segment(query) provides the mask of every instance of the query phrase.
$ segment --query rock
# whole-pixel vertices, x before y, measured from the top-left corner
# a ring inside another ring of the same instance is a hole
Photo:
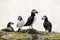
[[[33,29],[28,29],[25,31],[29,34],[38,34],[39,32],[37,30]]]
[[[32,35],[33,39],[31,40],[37,40],[38,38],[39,37],[35,34]]]

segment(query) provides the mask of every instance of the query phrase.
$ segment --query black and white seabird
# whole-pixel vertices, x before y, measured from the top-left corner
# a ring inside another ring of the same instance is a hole
[[[14,23],[12,22],[10,22],[7,24],[7,28],[11,28],[12,30],[13,32],[14,30],[12,26]]]
[[[31,28],[33,24],[35,19],[35,14],[39,12],[38,11],[37,12],[34,8],[31,13],[31,15],[27,20],[27,21],[24,26],[31,26]]]
[[[43,16],[42,20],[44,20],[43,27],[44,25],[45,31],[51,32],[52,30],[52,26],[51,21],[50,23],[47,17],[47,16]]]
[[[22,27],[23,27],[25,22],[23,20],[21,16],[18,16],[18,20],[17,27],[19,28],[18,31],[19,33],[22,29]]]

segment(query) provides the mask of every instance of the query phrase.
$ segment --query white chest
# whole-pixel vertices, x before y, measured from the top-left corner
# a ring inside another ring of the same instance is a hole
[[[35,23],[37,19],[35,15],[33,23]]]
[[[25,22],[22,20],[20,21],[18,21],[17,25],[19,26],[17,27],[22,27],[23,26]]]

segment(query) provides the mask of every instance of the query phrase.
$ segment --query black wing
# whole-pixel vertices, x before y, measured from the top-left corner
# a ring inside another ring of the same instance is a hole
[[[47,30],[52,28],[52,26],[51,22],[47,21],[49,22],[44,22],[44,24],[43,24],[45,29]]]
[[[24,26],[28,26],[32,24],[34,19],[35,18],[30,16]]]

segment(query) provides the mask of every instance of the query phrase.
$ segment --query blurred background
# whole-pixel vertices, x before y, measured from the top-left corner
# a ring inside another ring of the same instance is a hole
[[[10,21],[15,23],[13,27],[14,27],[15,30],[17,30],[16,25],[18,16],[22,16],[23,20],[26,22],[31,13],[32,8],[33,9],[35,9],[40,13],[36,15],[37,18],[35,23],[33,25],[34,29],[41,30],[39,31],[44,31],[43,22],[42,18],[45,14],[47,16],[49,20],[52,24],[53,25],[52,30],[58,32],[60,32],[60,0],[0,0],[0,29],[2,29],[6,28],[7,23],[10,22]],[[23,27],[23,29],[28,29],[30,27],[26,26],[28,27]]]

